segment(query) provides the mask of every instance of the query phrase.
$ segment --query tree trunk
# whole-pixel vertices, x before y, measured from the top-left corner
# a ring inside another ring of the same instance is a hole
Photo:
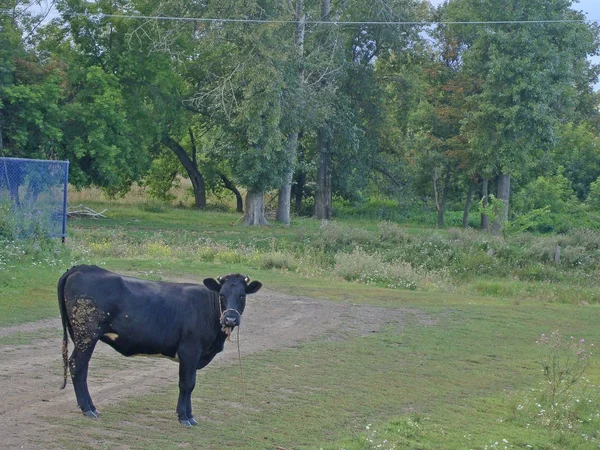
[[[483,206],[487,208],[489,201],[489,177],[484,177],[482,183],[482,198]],[[490,225],[489,216],[482,214],[481,217],[481,229],[489,233],[490,229]]]
[[[276,221],[286,224],[290,224],[291,192],[295,162],[297,156],[298,138],[298,132],[293,132],[288,137],[287,148],[288,164],[284,176],[283,183],[279,191],[278,204],[277,206]]]
[[[241,194],[235,185],[223,172],[217,171],[217,175],[221,178],[225,188],[233,192],[236,198],[236,212],[240,213],[244,213],[243,203],[243,199]]]
[[[328,130],[324,128],[320,128],[317,134],[317,143],[319,150],[319,164],[315,194],[314,212],[313,217],[317,219],[326,220],[331,219],[332,213],[331,163],[331,155],[330,140],[328,137]]]
[[[264,226],[268,225],[264,212],[264,191],[249,190],[246,196],[245,207],[245,214],[243,218],[243,224],[251,226]]]
[[[468,230],[469,226],[469,214],[473,196],[475,184],[470,182],[469,186],[463,215],[463,228]]]
[[[508,216],[510,192],[510,174],[501,174],[498,180],[497,195],[498,199],[502,200],[502,211],[496,211],[495,218],[492,228],[492,235],[500,235],[505,224],[508,220]]]
[[[450,168],[446,166],[444,181],[441,194],[439,193],[438,184],[439,175],[438,168],[434,168],[433,181],[433,186],[434,190],[435,202],[437,213],[437,222],[439,227],[444,227],[444,216],[447,200],[449,190],[450,178]]]
[[[166,134],[161,140],[162,144],[172,150],[178,158],[186,171],[192,183],[195,201],[195,207],[198,209],[206,209],[206,191],[204,179],[197,166],[188,155],[185,150],[179,143]]]
[[[298,138],[299,133],[297,129],[288,135],[287,150],[288,160],[283,182],[279,191],[278,204],[276,216],[276,221],[286,224],[290,224],[291,190],[295,164],[297,156]],[[302,60],[304,55],[305,27],[306,25],[303,0],[296,0],[296,6],[294,11],[292,0],[288,0],[288,6],[293,12],[293,18],[296,24],[295,35],[295,42],[296,55],[298,59],[298,81],[300,86],[304,81]]]
[[[330,0],[325,0],[323,1],[322,12],[322,21],[329,21],[330,19]]]
[[[331,124],[327,123],[317,131],[317,142],[319,158],[319,163],[315,193],[315,200],[313,217],[317,219],[326,220],[331,219],[332,213],[332,199],[331,176]],[[324,23],[330,21],[330,0],[323,0],[321,19]]]
[[[302,202],[304,193],[304,189],[306,182],[306,173],[301,170],[297,173],[296,182],[293,186],[294,187],[293,192],[294,197],[295,201],[294,209],[296,214],[300,215],[302,211]]]

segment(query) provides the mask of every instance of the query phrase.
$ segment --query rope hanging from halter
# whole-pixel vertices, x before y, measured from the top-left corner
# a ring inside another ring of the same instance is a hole
[[[223,307],[222,297],[223,296],[219,295],[219,306],[221,314],[219,320],[219,321],[222,326],[222,330],[227,336],[227,341],[231,341],[230,336],[231,338],[232,328],[228,327],[223,324],[225,314],[229,312],[233,312],[237,314],[240,321],[241,321],[241,313],[237,310],[233,308],[228,308],[224,310]],[[238,328],[238,334],[239,332],[239,326]]]
[[[244,378],[241,354],[240,341],[240,328],[238,325],[237,330],[237,345],[238,357],[240,372],[240,383],[241,381],[240,399],[244,416],[244,423],[247,423],[246,412],[244,397],[245,389]],[[223,303],[222,301],[223,297],[219,293],[219,298],[218,298],[221,315],[219,320],[222,325],[222,331],[226,333],[228,342],[232,340],[231,339],[232,329],[223,325],[223,320],[225,313],[230,312],[235,312],[238,316],[238,317],[241,322],[241,314],[238,310],[231,308],[223,309]],[[250,277],[246,277],[244,281],[248,283]],[[221,277],[218,277],[218,281],[221,282]],[[243,428],[242,433],[245,432]]]

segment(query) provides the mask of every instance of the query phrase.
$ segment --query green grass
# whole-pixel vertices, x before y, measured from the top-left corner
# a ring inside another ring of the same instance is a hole
[[[598,432],[580,425],[572,432],[559,432],[537,424],[532,416],[529,426],[513,414],[513,398],[540,384],[535,340],[541,333],[558,326],[600,343],[600,332],[591,316],[596,308],[480,305],[447,308],[427,307],[425,312],[438,320],[435,324],[425,324],[416,316],[409,316],[405,327],[341,341],[324,339],[303,344],[289,350],[264,352],[244,359],[245,389],[241,385],[238,367],[208,368],[201,373],[194,396],[194,408],[201,421],[197,429],[182,430],[176,422],[173,410],[177,395],[175,383],[160,393],[134,398],[104,409],[102,419],[96,422],[83,419],[57,421],[57,436],[65,436],[63,443],[81,448],[98,448],[94,443],[101,442],[106,449],[125,445],[138,448],[172,449],[188,445],[197,448],[372,448],[386,440],[399,448],[432,449],[484,448],[504,439],[515,448],[598,448]],[[582,447],[581,433],[585,430],[595,440]],[[76,437],[68,431],[74,427],[78,430]],[[593,374],[599,379],[596,365]],[[591,427],[600,425],[596,419]]]
[[[402,330],[391,326],[378,333],[341,340],[328,335],[286,350],[263,352],[244,358],[244,396],[237,367],[209,367],[200,373],[193,404],[201,423],[193,430],[182,429],[175,419],[176,381],[155,393],[126,400],[103,409],[103,418],[96,422],[84,419],[52,419],[54,446],[85,448],[189,448],[461,449],[524,448],[551,449],[598,448],[600,367],[595,360],[587,375],[590,382],[586,391],[574,390],[587,408],[573,404],[574,398],[562,398],[560,407],[569,406],[568,414],[549,420],[536,404],[543,380],[536,337],[555,330],[600,344],[597,237],[594,233],[554,237],[514,236],[505,241],[477,233],[374,222],[360,216],[331,223],[323,230],[319,221],[295,219],[290,227],[241,227],[237,214],[101,203],[89,204],[96,210],[108,209],[109,219],[70,221],[67,248],[16,252],[4,257],[0,248],[0,327],[57,316],[56,283],[59,276],[74,263],[91,263],[150,279],[198,279],[240,271],[262,282],[269,290],[353,304],[412,309]],[[24,345],[45,334],[36,332],[0,339],[0,345]],[[415,284],[414,290],[387,289],[405,269]],[[562,265],[552,263],[552,253],[557,244],[564,248]],[[413,271],[403,266],[383,274],[382,268],[409,260]],[[342,272],[339,261],[348,262]]]
[[[0,270],[0,289],[2,293],[0,297],[0,326],[16,325],[20,323],[34,321],[58,315],[58,306],[56,290],[57,281],[66,268],[42,266],[30,266],[28,267],[16,267],[9,270]]]
[[[43,340],[55,337],[59,335],[60,331],[57,329],[41,329],[41,330],[29,332],[22,332],[12,333],[9,335],[4,337],[0,337],[0,346],[11,345],[28,345],[32,343],[37,340]]]

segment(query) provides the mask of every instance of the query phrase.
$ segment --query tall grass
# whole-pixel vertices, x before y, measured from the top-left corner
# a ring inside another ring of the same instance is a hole
[[[224,264],[243,264],[250,267],[324,277],[399,289],[460,291],[486,295],[541,299],[554,302],[600,303],[600,294],[596,293],[600,284],[600,233],[582,230],[563,235],[536,235],[525,233],[505,237],[495,237],[481,231],[457,229],[417,229],[392,222],[331,221],[324,227],[312,220],[297,220],[289,227],[249,228],[239,224],[231,213],[197,212],[165,206],[160,212],[146,212],[142,215],[138,208],[120,205],[117,220],[71,222],[70,246],[76,254],[92,259],[123,258],[157,260],[161,264],[177,261],[200,261]]]
[[[421,228],[389,221],[335,220],[322,227],[319,222],[308,219],[295,219],[289,228],[274,224],[268,228],[240,226],[237,214],[190,210],[159,203],[152,206],[143,188],[136,187],[124,199],[107,201],[97,197],[99,192],[94,190],[70,193],[71,204],[93,199],[98,207],[107,210],[107,220],[70,220],[67,250],[72,252],[70,261],[102,261],[120,259],[153,261],[156,266],[200,262],[228,265],[239,264],[252,268],[296,273],[304,276],[326,278],[406,290],[438,290],[517,298],[533,298],[548,302],[577,303],[600,303],[600,233],[590,230],[576,230],[568,234],[536,236],[527,232],[498,238],[476,230]],[[17,242],[5,239],[0,252],[0,268],[21,263],[24,258],[31,262],[58,261],[56,248],[41,240]]]

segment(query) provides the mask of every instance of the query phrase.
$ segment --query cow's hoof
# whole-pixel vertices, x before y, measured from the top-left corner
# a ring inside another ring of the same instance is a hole
[[[180,419],[179,422],[186,427],[191,427],[192,425],[191,421],[188,419]]]
[[[198,422],[194,419],[196,418],[190,417],[188,420],[191,425],[194,426],[198,424]]]
[[[91,410],[87,411],[83,411],[83,414],[88,417],[94,419],[96,419],[100,417],[100,412],[99,414],[98,410]]]

